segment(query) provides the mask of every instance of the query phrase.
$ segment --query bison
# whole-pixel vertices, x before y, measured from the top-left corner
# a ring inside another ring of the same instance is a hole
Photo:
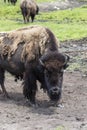
[[[8,4],[10,1],[11,0],[8,0]],[[6,0],[3,1],[6,3]]]
[[[23,93],[25,97],[29,100],[31,104],[35,104],[35,98],[37,90],[37,85],[36,81],[39,81],[41,84],[41,88],[46,91],[50,99],[55,102],[58,102],[61,96],[62,89],[63,75],[64,69],[68,68],[69,56],[66,55],[59,52],[58,49],[58,41],[57,39],[52,32],[52,31],[45,27],[34,25],[35,26],[30,26],[26,28],[23,28],[9,32],[0,38],[0,81],[1,87],[5,95],[8,96],[8,94],[6,90],[4,85],[5,75],[4,75],[6,70],[7,71],[17,78],[19,79],[19,78],[23,79]]]
[[[8,0],[8,3],[10,3],[14,5],[16,4],[17,0]],[[6,3],[6,0],[3,1]]]
[[[33,0],[22,0],[20,4],[21,11],[23,16],[24,22],[25,23],[29,22],[29,18],[30,16],[33,23],[36,13],[37,15],[39,11],[39,8],[35,1]]]
[[[15,5],[17,1],[18,0],[10,0],[11,4]]]

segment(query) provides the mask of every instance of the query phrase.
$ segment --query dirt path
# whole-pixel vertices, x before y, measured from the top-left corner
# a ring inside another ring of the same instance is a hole
[[[62,103],[64,106],[63,108],[55,107],[51,106],[47,95],[41,90],[39,90],[37,94],[37,102],[39,103],[39,107],[38,108],[34,108],[30,107],[23,96],[22,91],[21,81],[18,81],[18,83],[14,82],[14,78],[6,72],[6,83],[5,81],[6,88],[10,95],[11,99],[5,99],[1,93],[0,96],[0,130],[87,130],[87,70],[87,55],[82,55],[85,54],[84,47],[85,45],[87,48],[87,38],[81,40],[77,41],[68,41],[64,42],[67,44],[62,43],[62,45],[60,48],[61,51],[65,52],[70,55],[71,59],[70,65],[69,69],[65,72],[64,77],[63,88],[62,99]],[[76,63],[78,67],[74,68],[71,66],[75,64]],[[78,52],[79,48],[82,50]],[[79,60],[76,59],[78,59],[78,55],[79,55]],[[74,50],[76,49],[77,51]],[[83,63],[82,61],[83,58]],[[84,67],[84,72],[83,70]]]

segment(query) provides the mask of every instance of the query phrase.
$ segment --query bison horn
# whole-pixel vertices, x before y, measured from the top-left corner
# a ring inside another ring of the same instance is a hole
[[[70,57],[67,55],[65,55],[65,60],[64,65],[69,61]]]
[[[39,60],[40,64],[43,66],[45,66],[42,60],[40,58]]]

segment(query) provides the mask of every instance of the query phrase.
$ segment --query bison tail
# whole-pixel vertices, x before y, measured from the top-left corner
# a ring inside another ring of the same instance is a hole
[[[39,9],[38,5],[36,8],[36,13],[38,16]]]

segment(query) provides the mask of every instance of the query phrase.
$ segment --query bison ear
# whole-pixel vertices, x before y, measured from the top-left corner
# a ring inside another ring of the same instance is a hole
[[[71,58],[67,55],[65,55],[65,60],[64,65],[68,63],[70,59]]]
[[[69,63],[70,58],[69,55],[65,55],[67,63],[68,61]]]

